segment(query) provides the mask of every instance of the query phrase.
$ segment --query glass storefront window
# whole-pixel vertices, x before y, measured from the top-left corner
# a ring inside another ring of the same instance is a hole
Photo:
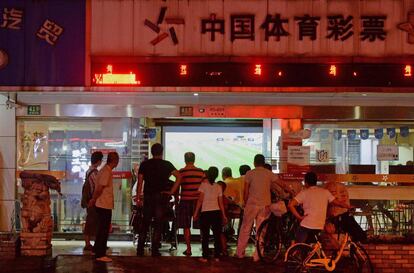
[[[304,128],[312,130],[312,134],[310,138],[303,141],[303,145],[307,146],[311,146],[311,164],[324,164],[328,163],[336,165],[336,173],[349,173],[349,165],[375,165],[375,173],[389,174],[389,166],[404,165],[408,162],[413,160],[414,156],[413,152],[414,140],[414,125],[398,124],[368,123],[359,123],[317,124],[313,123],[305,124]],[[393,160],[377,160],[377,145],[394,145],[398,147],[398,157]],[[329,155],[329,161],[323,163],[319,162],[316,153],[319,150],[326,150]],[[407,132],[401,132],[401,130],[407,130]]]
[[[389,174],[414,174],[413,159],[414,133],[414,124],[406,123],[355,122],[327,123],[306,123],[303,128],[312,130],[311,137],[303,140],[303,146],[310,146],[310,165],[317,165],[317,170],[328,170],[320,165],[333,165],[335,174],[381,174],[379,181],[359,182],[347,182],[352,204],[357,207],[356,218],[363,228],[375,234],[392,233],[406,234],[412,231],[414,220],[414,205],[413,184],[386,181]],[[328,151],[329,159],[322,162],[318,156],[320,150]],[[379,154],[388,146],[392,146],[393,153],[383,155]]]
[[[50,174],[61,177],[62,197],[52,191],[52,212],[54,220],[54,232],[82,232],[85,216],[85,211],[80,205],[82,187],[84,180],[85,174],[90,164],[90,156],[93,150],[101,150],[106,154],[111,151],[116,151],[120,156],[120,163],[114,171],[123,173],[131,171],[132,151],[132,120],[128,118],[102,118],[89,120],[81,119],[77,120],[59,119],[42,120],[22,119],[17,122],[18,147],[17,164],[19,171],[45,171]],[[112,224],[114,232],[124,232],[129,229],[129,220],[131,208],[131,178],[114,180],[115,208],[113,212]],[[22,190],[19,186],[19,195]],[[105,155],[104,162],[107,160]]]

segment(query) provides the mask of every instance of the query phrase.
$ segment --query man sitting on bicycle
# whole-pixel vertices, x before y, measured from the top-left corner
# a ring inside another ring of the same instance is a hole
[[[350,204],[343,203],[336,199],[327,189],[321,188],[316,186],[317,182],[317,175],[313,172],[308,172],[305,176],[305,189],[300,192],[295,198],[291,200],[288,207],[295,217],[300,221],[300,225],[295,235],[297,244],[306,242],[321,231],[323,230],[325,224],[328,204],[332,204],[346,208],[350,208]],[[299,205],[303,205],[304,215],[299,214],[296,208]]]
[[[332,218],[332,222],[343,231],[348,233],[351,237],[354,242],[364,242],[367,238],[366,234],[355,220],[353,216],[350,214],[348,209],[341,207],[336,206],[335,204],[331,204],[328,209],[328,216]],[[336,197],[336,199],[343,203],[350,205],[349,194],[347,188],[341,183],[330,181],[325,184],[325,188],[330,191],[332,195]]]

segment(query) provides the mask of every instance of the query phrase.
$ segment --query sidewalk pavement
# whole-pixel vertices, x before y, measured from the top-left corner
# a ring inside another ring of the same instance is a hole
[[[54,258],[22,257],[8,261],[0,261],[0,272],[5,273],[98,273],[128,273],[132,272],[147,273],[212,273],[243,273],[276,273],[283,272],[283,263],[268,265],[253,262],[251,259],[240,259],[232,257],[225,258],[218,262],[212,261],[205,263],[200,262],[197,257],[176,257],[172,256],[154,257],[110,256],[114,260],[110,263],[103,263],[95,262],[92,256],[60,255]]]
[[[130,242],[109,242],[108,256],[114,260],[109,263],[100,263],[95,261],[91,252],[83,253],[83,243],[80,241],[53,241],[53,257],[21,257],[11,260],[0,260],[0,272],[3,273],[130,273],[134,272],[145,273],[258,273],[280,273],[284,272],[284,265],[281,258],[274,264],[264,264],[260,262],[253,262],[251,257],[240,259],[234,257],[235,246],[231,245],[229,252],[230,256],[223,258],[220,262],[212,261],[204,264],[197,259],[201,256],[200,244],[194,244],[192,249],[193,257],[185,257],[182,253],[185,249],[184,244],[180,244],[178,250],[172,252],[168,251],[169,245],[163,245],[161,252],[163,256],[159,257],[135,257],[135,249]],[[253,250],[252,244],[248,249],[249,256]],[[354,272],[347,272],[335,271],[343,273],[356,273]]]

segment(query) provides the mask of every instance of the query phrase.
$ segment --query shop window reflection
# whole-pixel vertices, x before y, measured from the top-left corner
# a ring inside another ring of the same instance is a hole
[[[18,160],[18,170],[48,171],[55,172],[65,177],[61,179],[62,197],[54,193],[50,193],[52,199],[51,206],[54,220],[54,232],[82,232],[83,225],[85,220],[85,210],[80,207],[81,193],[85,174],[89,166],[91,150],[96,149],[113,149],[120,154],[121,159],[116,171],[130,171],[131,161],[131,141],[127,132],[130,132],[131,120],[127,118],[106,118],[98,120],[55,120],[43,121],[22,119],[18,121],[18,135],[22,136],[17,140],[22,145],[18,145],[18,153],[26,156],[26,160]],[[127,179],[114,179],[115,203],[115,208],[113,212],[113,221],[114,231],[125,232],[129,229],[128,224],[130,212],[130,194],[131,182]],[[23,139],[25,135],[33,135],[34,127],[37,132],[39,128],[45,131],[48,137],[44,151],[48,153],[42,156],[48,159],[40,168],[35,157],[28,157],[30,149],[24,145],[29,143]],[[114,143],[118,144],[109,147]],[[38,166],[37,168],[29,166]]]

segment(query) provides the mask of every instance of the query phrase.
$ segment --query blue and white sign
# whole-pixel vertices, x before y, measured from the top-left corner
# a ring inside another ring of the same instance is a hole
[[[356,130],[348,130],[347,132],[347,136],[349,140],[355,140],[356,136]]]
[[[363,140],[365,140],[369,138],[369,130],[367,129],[361,129],[360,132],[360,138]]]
[[[395,128],[387,128],[387,134],[389,137],[390,138],[395,138],[396,134],[396,132]]]
[[[383,128],[377,128],[376,130],[375,128],[374,134],[376,139],[382,139],[383,137]]]
[[[400,127],[400,133],[401,137],[408,137],[409,135],[409,127]]]
[[[333,135],[334,133],[334,139],[336,140],[340,140],[342,137],[342,130],[334,130]]]

